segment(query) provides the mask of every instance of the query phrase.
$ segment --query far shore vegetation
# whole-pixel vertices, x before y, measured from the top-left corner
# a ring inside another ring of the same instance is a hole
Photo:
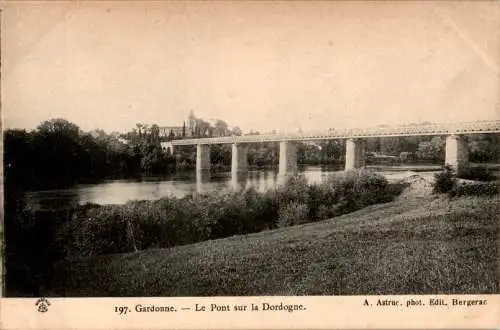
[[[169,141],[175,137],[160,135],[160,126],[139,124],[126,133],[113,132],[107,133],[99,129],[88,132],[84,132],[75,124],[64,119],[58,118],[42,122],[35,130],[9,129],[4,132],[4,162],[5,184],[10,194],[28,190],[47,189],[68,187],[78,183],[97,182],[104,179],[123,178],[139,178],[143,176],[160,176],[181,171],[189,171],[195,169],[196,155],[196,148],[192,146],[177,147],[173,156],[168,149],[163,150],[161,143]],[[445,145],[445,136],[408,136],[400,137],[366,138],[367,164],[381,162],[385,164],[440,164],[444,163]],[[300,165],[344,165],[345,142],[341,140],[328,140],[311,143],[298,143],[297,158]],[[500,134],[477,134],[468,136],[469,160],[476,163],[494,163],[500,161]],[[255,143],[248,146],[248,161],[251,168],[276,167],[278,163],[279,151],[279,143]],[[261,133],[254,131],[244,133],[238,129],[228,130],[228,124],[220,119],[213,125],[197,118],[197,127],[203,128],[203,132],[193,132],[193,137],[238,135],[242,134],[255,135]],[[213,172],[229,171],[231,162],[231,145],[212,145],[210,155]]]

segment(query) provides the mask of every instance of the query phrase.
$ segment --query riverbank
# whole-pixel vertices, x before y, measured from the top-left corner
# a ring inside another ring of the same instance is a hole
[[[319,222],[272,230],[164,249],[155,249],[130,253],[101,256],[70,264],[67,272],[56,272],[52,286],[46,287],[46,295],[65,296],[189,296],[260,295],[334,295],[375,294],[498,293],[499,211],[498,195],[492,196],[450,198],[443,195],[438,197],[425,193],[431,188],[427,181],[415,177],[410,180],[410,186],[396,199],[388,203],[369,206],[355,212]]]

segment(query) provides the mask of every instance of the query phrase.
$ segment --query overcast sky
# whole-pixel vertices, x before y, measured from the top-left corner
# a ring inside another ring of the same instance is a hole
[[[180,126],[192,109],[198,118],[219,118],[246,131],[254,129],[264,132],[274,129],[288,131],[400,124],[425,121],[448,122],[500,119],[500,5],[497,1],[471,2],[381,2],[212,2],[76,2],[4,4],[2,34],[2,103],[4,126],[31,129],[49,118],[64,117],[86,130],[127,131],[139,123]]]

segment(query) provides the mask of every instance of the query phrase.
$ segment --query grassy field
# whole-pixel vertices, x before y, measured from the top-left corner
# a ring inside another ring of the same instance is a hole
[[[452,199],[431,196],[419,197],[404,193],[393,202],[369,206],[361,210],[325,221],[165,249],[148,250],[131,253],[102,256],[83,262],[71,264],[69,273],[58,270],[52,280],[59,285],[48,286],[46,295],[65,296],[227,296],[250,295],[327,295],[435,293],[499,293],[498,258],[499,235],[498,197],[467,197]]]

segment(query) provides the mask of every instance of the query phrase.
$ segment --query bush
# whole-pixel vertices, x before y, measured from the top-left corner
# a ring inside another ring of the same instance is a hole
[[[197,209],[193,207],[194,202],[187,198],[178,199],[173,197],[167,197],[156,201],[147,203],[148,208],[141,210],[142,214],[134,210],[140,211],[138,207],[131,204],[129,212],[131,216],[130,220],[135,223],[135,235],[136,243],[142,248],[159,248],[192,243],[205,238],[209,236],[199,230],[195,230],[196,220],[197,218],[194,213]],[[186,219],[194,219],[191,221],[186,221]]]
[[[295,177],[289,177],[284,184],[276,189],[276,194],[278,201],[279,207],[284,206],[292,202],[304,204],[309,204],[309,196],[308,194],[309,186],[305,177],[301,176]]]
[[[315,219],[319,220],[331,218],[337,216],[341,214],[341,211],[338,205],[332,205],[328,206],[324,204],[322,204],[318,206],[318,208]]]
[[[438,194],[447,193],[453,190],[457,186],[457,181],[454,173],[452,169],[448,166],[446,166],[443,171],[439,172],[434,175],[435,180],[433,186],[433,193]]]
[[[153,204],[161,210],[160,216],[163,217],[159,223],[163,227],[164,233],[163,237],[158,237],[158,243],[160,247],[165,247],[189,244],[209,239],[211,238],[214,219],[204,215],[208,213],[206,198],[202,196],[194,200],[192,197],[186,197],[179,199],[172,197],[160,199]]]
[[[325,219],[331,216],[326,216],[325,208],[329,208],[326,205],[330,206],[336,204],[336,199],[335,192],[331,189],[325,185],[311,185],[308,192],[310,201],[309,206],[309,217],[312,221],[317,220]]]
[[[246,207],[246,202],[242,195],[234,194],[226,194],[219,197],[215,200],[208,198],[205,205],[207,212],[204,216],[209,220],[211,226],[210,229],[211,234],[210,238],[215,239],[243,233],[246,226],[253,219],[252,215]]]
[[[391,201],[394,195],[386,178],[379,174],[364,170],[350,171],[342,175],[330,177],[323,185],[330,195],[330,202],[336,203],[340,213],[345,213],[353,211],[372,204]],[[322,203],[327,206],[331,203]]]
[[[278,209],[276,193],[270,192],[261,195],[252,189],[241,194],[232,193],[205,195],[199,195],[194,199],[190,197],[186,197],[179,199],[172,197],[166,197],[156,201],[135,201],[119,206],[83,207],[77,212],[74,220],[66,224],[59,232],[60,244],[66,246],[66,256],[72,259],[104,254],[130,252],[143,249],[168,247],[187,244],[234,235],[256,232],[268,228],[275,228],[278,217]]]
[[[308,222],[307,217],[309,212],[309,208],[305,203],[292,202],[284,206],[280,207],[279,211],[278,220],[278,227],[286,227]]]
[[[35,210],[26,205],[22,195],[14,194],[6,189],[5,200],[5,209],[3,233],[5,245],[2,257],[7,275],[5,279],[5,295],[13,295],[39,296],[39,287],[49,279],[47,275],[53,263],[58,261],[65,257],[65,246],[60,245],[57,239],[57,232],[62,223],[71,221],[71,213],[66,210]]]
[[[500,186],[499,182],[479,182],[477,183],[464,183],[456,185],[453,189],[448,192],[451,197],[470,196],[492,196],[500,193]]]
[[[464,179],[475,180],[477,182],[467,183],[469,182],[461,183],[458,182],[457,177],[449,166],[446,166],[444,170],[435,174],[435,181],[433,187],[433,193],[438,194],[447,193],[450,197],[469,196],[494,195],[499,193],[499,182],[490,182],[496,178],[484,168],[480,167],[468,170],[467,172],[461,174],[459,177]]]
[[[465,172],[461,173],[458,177],[462,179],[472,180],[483,181],[492,181],[496,179],[496,176],[491,173],[486,167],[480,167],[470,168],[465,171]]]
[[[254,215],[254,219],[248,224],[246,226],[248,232],[257,232],[266,229],[277,228],[278,208],[278,204],[275,190],[270,190],[264,193],[260,193],[253,189],[249,189],[243,193],[244,198],[246,202],[246,206],[250,213]]]
[[[214,174],[215,173],[227,172],[231,170],[231,168],[229,165],[217,163],[212,165],[211,170]]]
[[[90,257],[95,255],[122,252],[129,252],[133,251],[133,247],[127,235],[127,219],[123,215],[123,211],[115,206],[104,206],[96,209],[89,209],[84,213],[75,221],[69,222],[62,227],[59,233],[59,240],[63,241],[61,245],[66,246],[66,255],[69,259],[84,257]]]
[[[386,202],[396,194],[383,176],[367,171],[355,171],[333,177],[321,184],[309,186],[303,177],[289,178],[285,184],[276,189],[261,193],[251,189],[238,193],[223,193],[199,194],[182,198],[166,197],[156,201],[136,201],[118,206],[100,206],[90,205],[80,208],[59,233],[60,240],[67,249],[67,256],[71,258],[89,257],[100,254],[120,253],[152,248],[162,248],[187,244],[234,235],[246,234],[274,228],[321,220],[353,211],[374,203]]]

